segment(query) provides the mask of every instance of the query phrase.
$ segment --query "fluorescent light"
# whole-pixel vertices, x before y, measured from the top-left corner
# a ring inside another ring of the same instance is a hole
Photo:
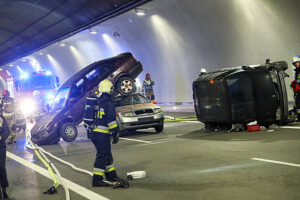
[[[90,34],[97,34],[98,33],[98,29],[96,28],[90,28],[89,30]]]
[[[59,42],[59,46],[64,47],[66,46],[66,44],[62,42]]]
[[[8,65],[11,67],[14,65],[12,64]]]
[[[43,52],[39,52],[38,55],[44,55],[44,53]]]
[[[136,14],[142,16],[146,14],[146,9],[138,8],[135,9]]]

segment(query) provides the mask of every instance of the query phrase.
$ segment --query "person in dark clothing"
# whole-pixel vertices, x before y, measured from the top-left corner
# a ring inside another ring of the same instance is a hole
[[[6,146],[5,142],[8,137],[10,133],[10,130],[8,124],[5,119],[1,114],[0,116],[0,183],[1,187],[0,192],[0,198],[1,198],[3,194],[3,198],[8,198],[8,195],[6,189],[9,186],[7,176],[5,164],[6,162]],[[2,193],[1,191],[2,189]]]
[[[150,100],[155,100],[155,97],[153,87],[155,84],[155,83],[151,78],[150,74],[148,73],[146,73],[145,80],[143,81],[142,88],[142,92],[146,94],[144,95]]]
[[[84,122],[88,127],[92,127],[91,136],[91,140],[95,147],[97,151],[96,158],[94,164],[92,187],[101,187],[109,185],[103,180],[105,174],[107,181],[114,182],[119,182],[124,181],[117,176],[116,170],[113,164],[113,158],[111,150],[111,135],[113,138],[113,144],[116,144],[118,142],[119,134],[118,128],[116,120],[116,114],[114,105],[112,101],[111,96],[113,85],[108,79],[106,79],[100,82],[98,90],[99,90],[99,95],[97,99],[97,106],[92,106],[96,109],[93,125],[91,123],[91,119],[90,115],[86,115]],[[90,106],[96,103],[86,104],[86,110]]]
[[[300,121],[300,56],[294,56],[292,62],[295,68],[295,76],[294,80],[291,84],[291,88],[292,87],[294,92],[295,106],[295,112],[297,117],[297,121]]]

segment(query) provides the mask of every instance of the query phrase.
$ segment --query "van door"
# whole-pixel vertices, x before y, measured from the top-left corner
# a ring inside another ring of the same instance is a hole
[[[85,100],[87,89],[86,80],[82,78],[73,84],[70,90],[70,93],[67,106],[68,106],[67,110],[68,108],[69,115],[76,123],[81,121],[83,117],[84,108],[85,104]]]

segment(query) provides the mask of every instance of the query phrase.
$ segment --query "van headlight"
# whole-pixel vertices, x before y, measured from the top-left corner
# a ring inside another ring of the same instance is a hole
[[[134,113],[132,112],[125,112],[121,114],[125,117],[133,117],[134,115]]]
[[[156,114],[157,113],[161,113],[162,112],[162,108],[154,108],[154,113]]]

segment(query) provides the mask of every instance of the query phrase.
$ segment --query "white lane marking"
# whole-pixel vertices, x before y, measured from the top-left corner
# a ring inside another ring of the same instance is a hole
[[[148,141],[133,139],[125,138],[123,137],[118,138],[121,139],[125,140],[138,142],[150,144],[151,142],[152,141]]]
[[[69,180],[65,178],[63,178],[64,181],[67,185],[67,187],[80,195],[88,199],[93,200],[109,200],[109,199],[98,194],[92,191],[77,184],[72,182]],[[31,163],[31,162],[13,154],[7,151],[7,157],[8,157],[31,169],[44,176],[50,179],[51,179],[51,177],[46,169],[43,168],[35,164]]]
[[[280,128],[294,129],[300,129],[300,127],[290,126],[281,126]]]
[[[265,159],[259,158],[252,158],[250,159],[260,161],[273,163],[278,164],[292,166],[296,167],[300,167],[300,164],[291,163],[278,161]]]

